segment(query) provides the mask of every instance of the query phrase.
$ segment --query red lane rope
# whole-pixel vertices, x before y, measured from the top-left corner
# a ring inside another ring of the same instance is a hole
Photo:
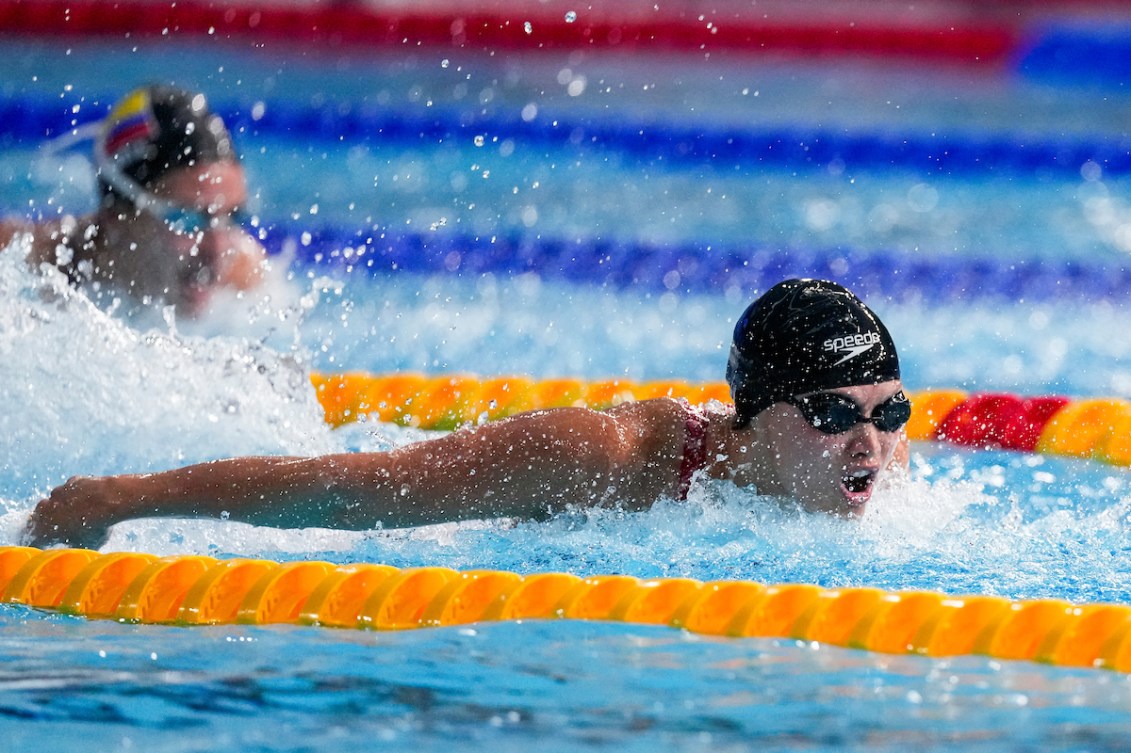
[[[709,16],[612,19],[581,14],[573,21],[541,9],[455,13],[404,10],[392,11],[340,5],[305,7],[260,7],[191,2],[95,2],[91,0],[0,0],[0,32],[41,35],[162,36],[196,35],[312,43],[381,46],[444,45],[497,49],[604,49],[633,51],[742,52],[791,51],[810,54],[845,54],[892,55],[977,64],[1002,62],[1017,50],[1021,39],[1017,30],[1004,26],[953,25],[913,26],[839,20],[825,23],[771,22],[748,19],[714,19]]]

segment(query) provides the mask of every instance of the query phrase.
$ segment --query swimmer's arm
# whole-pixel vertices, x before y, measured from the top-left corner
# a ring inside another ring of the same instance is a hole
[[[100,545],[109,527],[125,520],[146,517],[224,517],[253,524],[293,528],[324,526],[363,530],[379,525],[397,527],[489,517],[543,518],[574,504],[591,504],[612,497],[632,508],[647,505],[672,485],[664,466],[682,435],[655,429],[666,428],[665,410],[636,408],[608,414],[582,409],[562,409],[532,413],[382,453],[350,453],[309,458],[247,457],[216,461],[153,474],[71,479],[37,506],[28,524],[29,540],[34,544]]]
[[[9,246],[17,234],[30,231],[30,226],[20,221],[0,219],[0,252]]]

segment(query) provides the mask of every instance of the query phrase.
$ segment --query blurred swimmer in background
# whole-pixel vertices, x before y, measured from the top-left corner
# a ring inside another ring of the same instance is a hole
[[[264,248],[246,229],[242,215],[249,197],[245,175],[223,119],[210,111],[203,95],[164,85],[150,85],[136,89],[119,100],[99,127],[94,139],[94,163],[99,191],[98,207],[85,216],[68,215],[45,221],[0,220],[0,250],[22,236],[31,244],[27,260],[34,268],[46,264],[58,267],[74,285],[100,294],[125,295],[142,304],[173,305],[178,316],[194,318],[202,314],[217,291],[247,292],[263,282],[267,257]]]

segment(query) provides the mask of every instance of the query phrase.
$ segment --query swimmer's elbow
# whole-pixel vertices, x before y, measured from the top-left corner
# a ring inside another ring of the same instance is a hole
[[[29,234],[29,230],[16,222],[0,220],[0,252],[4,251],[14,244],[18,236]]]

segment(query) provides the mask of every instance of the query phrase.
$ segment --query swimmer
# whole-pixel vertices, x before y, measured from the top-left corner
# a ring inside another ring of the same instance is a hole
[[[806,509],[850,518],[862,515],[873,493],[893,467],[907,469],[906,425],[912,409],[902,390],[896,347],[883,323],[857,296],[833,282],[789,279],[773,287],[748,307],[736,325],[726,373],[735,404],[710,403],[700,407],[667,397],[626,403],[604,411],[573,407],[533,411],[384,452],[338,454],[315,457],[244,457],[215,461],[152,474],[72,478],[39,503],[29,519],[27,538],[33,545],[101,546],[112,524],[142,517],[213,517],[286,528],[331,527],[358,530],[499,517],[542,519],[573,506],[617,505],[629,510],[645,509],[660,498],[685,499],[694,478],[722,479],[762,494],[792,499]]]
[[[34,268],[46,263],[60,268],[76,286],[95,291],[123,292],[138,302],[172,304],[180,316],[199,317],[216,290],[247,291],[260,284],[265,270],[266,251],[240,224],[248,196],[246,179],[223,119],[210,111],[203,96],[160,84],[138,88],[120,100],[100,125],[94,143],[94,161],[100,194],[97,209],[83,217],[69,216],[37,223],[14,220],[0,221],[0,250],[10,245],[17,236],[30,236],[29,262]]]

